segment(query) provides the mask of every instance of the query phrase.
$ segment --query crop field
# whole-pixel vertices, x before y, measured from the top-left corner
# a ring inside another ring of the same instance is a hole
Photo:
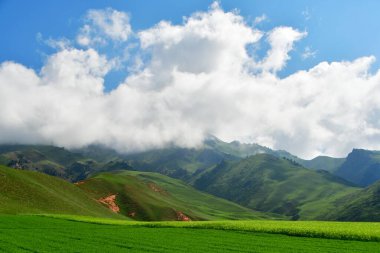
[[[353,239],[349,239],[343,231],[349,231],[353,223],[338,223],[332,232],[326,233],[323,238],[316,238],[322,234],[323,228],[329,232],[329,224],[322,222],[299,223],[301,230],[297,230],[294,222],[271,221],[267,227],[263,221],[261,227],[257,225],[261,221],[239,222],[164,222],[158,223],[122,221],[107,219],[61,216],[63,217],[0,215],[0,252],[7,252],[380,252],[379,231],[379,224],[373,223],[358,223],[351,230],[359,229],[357,234],[351,233]],[[297,236],[290,236],[285,233],[286,226],[291,231],[306,231],[309,224],[309,231],[319,231],[319,234],[307,233]],[[341,232],[346,240],[328,239],[329,235],[333,235]],[[279,230],[275,231],[276,223]],[[190,227],[197,227],[203,229],[195,229]],[[314,238],[299,236],[314,236]],[[253,227],[259,227],[256,231]]]
[[[98,224],[113,225],[120,225],[139,226],[157,228],[181,228],[208,229],[237,231],[256,232],[276,234],[280,234],[303,237],[321,238],[347,240],[368,241],[375,241],[380,242],[380,223],[376,222],[342,222],[320,221],[283,221],[267,220],[231,221],[204,221],[182,222],[171,221],[163,222],[145,222],[121,220],[114,219],[83,216],[63,215],[48,215],[47,217]]]

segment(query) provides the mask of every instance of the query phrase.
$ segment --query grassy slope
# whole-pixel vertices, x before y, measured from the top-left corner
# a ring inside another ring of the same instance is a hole
[[[103,173],[98,175],[85,181],[79,187],[98,199],[117,193],[116,201],[121,209],[121,213],[132,216],[131,214],[135,213],[133,218],[141,220],[177,220],[177,212],[181,212],[195,220],[232,219],[246,219],[269,218],[269,216],[240,206],[234,203],[200,192],[178,180],[173,179],[166,176],[154,173],[131,171],[119,171],[121,172]]]
[[[338,220],[369,221],[380,221],[380,180],[367,188],[349,195],[341,198],[337,200],[337,204],[338,208],[334,212],[330,213],[330,219]]]
[[[101,225],[70,221],[45,217],[15,216],[0,216],[0,251],[15,252],[134,252],[229,252],[236,251],[240,252],[275,253],[285,253],[290,252],[294,253],[323,252],[329,253],[354,252],[379,252],[379,242],[370,242],[298,237],[275,234],[254,233],[249,231],[238,229],[234,230],[208,229],[188,229],[179,227],[163,228],[157,227],[153,228],[145,227],[150,223],[143,223],[139,226]],[[193,223],[176,222],[180,226],[185,226]]]
[[[77,187],[61,179],[36,172],[19,170],[0,166],[0,213],[16,214],[29,213],[47,213],[68,214],[89,215],[103,217],[119,217],[92,199]]]
[[[334,200],[352,192],[358,191],[358,189],[350,186],[326,172],[318,172],[310,170],[284,159],[280,159],[270,155],[264,154],[259,154],[238,162],[224,162],[200,176],[195,183],[196,188],[209,192],[218,196],[223,197],[256,210],[273,212],[288,215],[296,219],[325,219],[320,215],[336,208],[333,204]]]

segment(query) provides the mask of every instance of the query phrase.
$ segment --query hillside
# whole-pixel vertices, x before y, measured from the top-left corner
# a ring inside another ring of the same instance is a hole
[[[222,197],[240,204],[247,207],[265,212],[270,212],[287,215],[293,219],[324,219],[322,214],[334,209],[333,201],[340,197],[359,190],[343,180],[323,171],[314,171],[307,169],[296,163],[286,159],[282,159],[266,154],[259,154],[242,160],[233,162],[225,161],[204,173],[194,182],[194,186],[198,189],[206,191],[217,196]]]
[[[300,159],[296,161],[300,163],[300,164],[307,168],[313,169],[316,170],[325,170],[331,173],[335,173],[341,165],[345,162],[345,158],[336,158],[325,156],[319,156],[309,160],[304,160]]]
[[[85,148],[71,151],[66,149],[53,146],[43,145],[0,145],[0,164],[10,167],[24,170],[28,170],[42,172],[49,175],[55,176],[74,182],[87,178],[100,171],[109,171],[123,169],[131,169],[128,163],[119,157],[122,155],[116,153],[116,151],[96,146],[92,146]]]
[[[380,180],[380,151],[372,151],[360,149],[354,149],[347,157],[345,161],[337,170],[335,174],[349,181],[361,186],[368,186],[376,181]]]
[[[46,213],[55,214],[64,214],[87,215],[101,217],[106,217],[121,218],[122,216],[115,214],[91,198],[76,186],[61,179],[37,172],[14,169],[0,166],[0,213],[11,214],[42,214]]]
[[[165,175],[187,181],[192,175],[197,173],[220,162],[225,159],[229,159],[236,160],[237,158],[207,147],[203,147],[196,149],[191,149],[172,147],[174,148],[168,148],[144,152],[136,154],[126,155],[122,158],[135,169],[141,171],[158,172]]]
[[[112,205],[122,214],[138,220],[204,220],[227,219],[249,219],[270,218],[270,216],[245,208],[233,203],[196,190],[180,181],[160,174],[134,171],[120,171],[100,174],[94,177],[78,183],[78,186],[96,199],[112,199],[116,205]]]
[[[338,207],[335,211],[330,214],[329,219],[333,220],[348,221],[380,221],[380,181],[379,181],[360,191],[343,197],[337,200],[336,203]]]

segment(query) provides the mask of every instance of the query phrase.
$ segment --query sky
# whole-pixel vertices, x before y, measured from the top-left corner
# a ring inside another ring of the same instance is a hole
[[[268,1],[152,1],[37,1],[0,0],[0,30],[2,34],[0,41],[0,143],[18,143],[49,144],[73,148],[94,144],[101,144],[125,152],[133,152],[175,145],[183,147],[199,147],[205,138],[211,134],[227,141],[253,142],[276,149],[284,149],[306,159],[319,155],[344,156],[354,148],[380,149],[380,76],[379,72],[380,32],[379,1],[282,1],[278,0]]]

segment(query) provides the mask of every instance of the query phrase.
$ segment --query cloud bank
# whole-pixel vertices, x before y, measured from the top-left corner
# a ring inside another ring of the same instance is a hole
[[[302,157],[311,157],[321,154],[343,156],[355,146],[380,150],[380,72],[368,73],[375,57],[363,57],[350,62],[322,62],[308,70],[298,72],[281,79],[276,73],[284,68],[297,41],[305,37],[306,33],[291,27],[277,27],[270,31],[262,31],[248,25],[237,12],[225,12],[215,3],[208,11],[195,13],[184,19],[182,24],[176,25],[163,21],[148,29],[140,31],[132,31],[128,14],[110,9],[89,11],[84,26],[80,29],[76,40],[79,47],[64,47],[49,57],[41,70],[37,72],[16,62],[3,62],[0,66],[0,143],[29,143],[50,144],[72,148],[80,147],[95,143],[115,148],[122,152],[131,152],[176,145],[183,147],[198,147],[209,133],[226,140],[239,140],[245,142],[255,142],[277,149],[285,149]],[[129,47],[129,39],[132,35],[139,41],[139,49],[135,56],[140,66],[111,92],[104,92],[104,77],[115,67],[114,60],[98,52],[95,46],[112,40]],[[259,59],[249,52],[248,47],[266,41],[270,47],[265,57]]]

